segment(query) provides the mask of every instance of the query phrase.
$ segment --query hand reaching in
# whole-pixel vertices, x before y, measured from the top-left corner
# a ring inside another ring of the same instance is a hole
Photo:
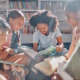
[[[63,49],[59,46],[56,47],[56,52],[60,53],[62,50]]]

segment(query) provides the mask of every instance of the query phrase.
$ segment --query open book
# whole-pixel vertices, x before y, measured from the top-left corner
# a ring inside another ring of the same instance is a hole
[[[60,57],[51,57],[44,59],[45,60],[41,62],[36,64],[35,65],[34,67],[46,75],[49,76],[52,74],[54,73],[52,72],[55,72],[58,67],[58,63],[61,62],[63,62],[65,59],[66,58],[62,56]]]

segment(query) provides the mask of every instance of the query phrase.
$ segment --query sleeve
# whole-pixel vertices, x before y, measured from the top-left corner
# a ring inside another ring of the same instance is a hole
[[[39,35],[37,31],[33,34],[33,43],[38,43],[39,41]]]
[[[56,37],[62,36],[62,35],[58,27],[57,27],[55,31],[56,32],[54,32]]]

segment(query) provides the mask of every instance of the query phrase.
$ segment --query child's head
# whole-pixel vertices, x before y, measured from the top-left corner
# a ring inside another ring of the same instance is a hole
[[[10,70],[11,68],[9,64],[3,64],[3,69],[6,70]]]
[[[1,18],[0,19],[0,46],[1,46],[6,42],[7,38],[8,32],[10,29],[10,27],[6,21]]]
[[[65,14],[69,23],[70,23],[72,27],[76,27],[78,24],[78,18],[79,18],[77,14],[78,12],[79,10],[80,12],[80,1],[78,0],[76,1],[72,1],[68,3],[65,9]]]
[[[37,28],[41,33],[45,35],[46,33],[47,35],[48,31],[53,31],[56,27],[58,25],[58,21],[56,17],[57,16],[54,16],[50,11],[44,10],[40,10],[42,11],[39,11],[33,14],[33,15],[30,19],[29,21],[30,23],[34,28],[37,27]]]
[[[10,25],[12,30],[16,31],[17,32],[18,31],[23,27],[24,23],[24,17],[23,13],[19,10],[15,9],[15,10],[10,11],[7,18],[7,21]]]

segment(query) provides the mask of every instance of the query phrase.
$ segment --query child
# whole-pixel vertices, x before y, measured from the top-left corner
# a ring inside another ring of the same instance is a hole
[[[39,11],[34,14],[33,15],[30,19],[30,21],[29,21],[31,25],[35,28],[36,27],[35,33],[33,35],[33,49],[36,51],[40,51],[45,49],[51,46],[55,46],[57,47],[56,48],[56,52],[60,54],[56,54],[56,55],[60,55],[64,54],[62,53],[64,45],[63,44],[62,39],[62,35],[58,27],[59,23],[57,17],[55,16],[50,12],[46,10],[42,10],[40,11]],[[56,46],[56,45],[55,39],[56,40],[57,40],[58,45]],[[38,45],[39,42],[39,47]],[[64,52],[65,53],[67,50]]]
[[[68,4],[67,5],[65,9],[65,14],[67,18],[68,23],[72,26],[73,30],[73,33],[72,40],[68,54],[66,56],[67,59],[70,57],[73,52],[75,48],[76,44],[80,37],[80,12],[79,14],[80,10],[80,1],[78,0],[77,1],[73,1]],[[75,5],[76,5],[76,6],[75,7]]]
[[[69,50],[68,54],[65,55],[66,59],[69,59],[73,52],[75,48],[76,44],[80,38],[80,1],[78,0],[74,1],[72,1],[68,3],[65,9],[65,14],[67,18],[68,23],[72,26],[73,30],[72,40]],[[57,74],[54,78],[53,76],[53,79],[51,80],[55,80],[54,79],[57,80],[57,77],[57,75],[60,77],[62,77]],[[63,80],[62,79],[58,79],[59,80]],[[75,71],[76,73],[76,68]],[[75,58],[74,60],[76,60]],[[69,66],[69,65],[68,64],[68,66]],[[76,64],[76,66],[77,66],[77,65]],[[72,70],[71,69],[71,71],[72,71]],[[56,79],[55,78],[56,76]],[[65,76],[65,78],[66,78],[66,77]],[[75,80],[75,79],[74,78],[74,80]],[[78,79],[77,78],[77,80],[78,80]]]
[[[24,53],[16,54],[12,49],[7,47],[7,46],[4,46],[4,44],[6,41],[7,40],[8,31],[10,31],[10,27],[7,22],[1,18],[0,18],[0,60],[9,61],[9,62],[14,62],[19,64],[22,64],[28,66],[29,63],[28,62],[30,62],[30,58],[25,54]],[[8,68],[8,66],[6,68]],[[20,70],[22,69],[20,68]],[[19,70],[18,70],[20,72]],[[1,66],[1,65],[0,65]],[[18,68],[19,69],[19,68]]]
[[[10,11],[7,17],[7,21],[9,24],[11,28],[11,30],[8,36],[9,36],[8,39],[9,44],[7,45],[9,46],[15,50],[18,48],[19,40],[19,35],[18,35],[20,28],[21,30],[24,24],[24,17],[23,13],[19,10],[15,9],[15,10]]]
[[[11,66],[7,64],[0,63],[0,74],[4,76],[7,80],[15,80],[15,76],[14,78],[11,68]],[[2,79],[1,78],[1,80],[2,80]]]
[[[9,26],[6,21],[4,21],[1,17],[0,19],[0,59],[3,60],[11,62],[15,62],[21,64],[28,65],[29,59],[29,58],[26,54],[22,53],[20,54],[16,54],[12,49],[2,45],[6,42],[8,33],[9,29],[10,30]]]
[[[0,74],[1,74],[8,80],[24,80],[21,78],[26,77],[22,75],[23,71],[22,69],[17,70],[19,69],[17,68],[16,70],[16,65],[13,69],[12,66],[13,65],[7,64],[0,63]]]

